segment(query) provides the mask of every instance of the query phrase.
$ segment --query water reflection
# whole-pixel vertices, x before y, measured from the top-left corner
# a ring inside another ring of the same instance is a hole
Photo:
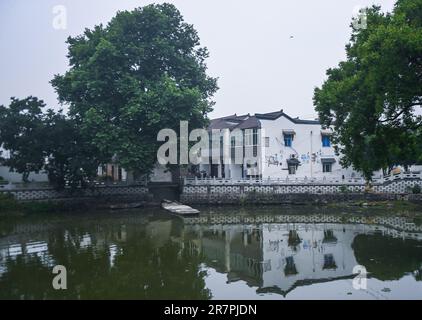
[[[91,299],[106,298],[125,299],[208,299],[218,297],[234,283],[247,284],[250,299],[258,295],[276,294],[280,299],[301,288],[353,278],[353,268],[359,264],[366,267],[372,278],[385,282],[412,277],[416,290],[410,294],[415,298],[422,298],[422,229],[403,218],[374,218],[354,217],[347,220],[335,215],[311,215],[247,214],[239,215],[223,210],[216,213],[202,215],[197,218],[184,219],[157,212],[129,213],[120,214],[112,213],[54,217],[47,220],[23,221],[12,220],[0,224],[0,299]],[[52,267],[58,263],[68,268],[68,290],[58,291],[52,289]],[[216,274],[224,275],[226,281],[221,285]],[[331,290],[327,285],[318,291]]]

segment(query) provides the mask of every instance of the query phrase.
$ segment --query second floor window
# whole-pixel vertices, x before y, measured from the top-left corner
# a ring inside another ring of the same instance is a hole
[[[256,157],[258,154],[258,129],[254,128],[255,129],[246,129],[244,133],[245,148],[250,148],[252,147],[253,156]]]
[[[322,146],[325,147],[329,147],[331,146],[330,137],[328,135],[324,135],[323,137],[322,135]]]
[[[284,144],[286,147],[290,147],[292,146],[293,136],[292,134],[284,134]]]

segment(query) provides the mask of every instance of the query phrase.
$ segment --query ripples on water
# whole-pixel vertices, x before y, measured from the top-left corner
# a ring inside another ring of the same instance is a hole
[[[203,210],[200,216],[193,218],[182,218],[169,215],[158,210],[59,215],[2,219],[0,223],[0,299],[262,299],[398,299],[422,299],[422,228],[403,218],[353,216],[292,212],[280,214],[280,209],[244,209],[219,208]],[[58,264],[66,266],[68,274],[68,290],[57,291],[52,288],[52,268]],[[364,265],[369,273],[367,290],[354,290],[352,284],[355,265]]]

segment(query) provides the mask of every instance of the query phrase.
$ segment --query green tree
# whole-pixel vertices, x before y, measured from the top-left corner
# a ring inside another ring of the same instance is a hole
[[[43,115],[42,110],[45,106],[43,101],[31,96],[25,99],[20,100],[12,97],[9,107],[0,106],[0,145],[9,151],[10,156],[2,161],[2,164],[9,167],[13,171],[20,173],[24,182],[28,181],[29,173],[34,172],[39,173],[43,168],[45,161],[43,149],[46,139],[43,128]]]
[[[50,183],[57,189],[63,189],[67,184],[72,190],[80,187],[84,188],[90,185],[97,175],[97,170],[101,160],[97,157],[98,151],[89,141],[85,140],[72,119],[70,119],[61,112],[56,113],[49,109],[44,116],[44,126],[45,134],[49,138],[45,141],[44,150],[46,157],[46,162],[44,168],[48,175]]]
[[[43,101],[35,97],[29,97],[21,100],[12,97],[9,107],[0,106],[0,144],[10,152],[10,156],[2,161],[5,166],[9,166],[11,170],[22,174],[23,181],[27,183],[30,172],[46,172],[51,184],[58,189],[62,189],[67,185],[73,188],[86,186],[96,175],[96,170],[101,162],[97,155],[98,151],[89,141],[85,140],[72,119],[65,116],[61,111],[55,112],[50,109],[43,112],[45,105]]]
[[[363,173],[367,180],[371,180],[373,171],[390,168],[395,165],[408,166],[422,161],[422,118],[416,114],[422,103],[422,0],[398,0],[392,13],[383,13],[377,5],[367,9],[367,28],[355,28],[353,23],[350,42],[346,47],[347,59],[334,68],[327,71],[328,78],[320,88],[316,88],[314,94],[314,103],[322,123],[326,126],[333,126],[335,130],[334,139],[337,150],[344,154],[340,162],[345,166],[352,166]]]
[[[200,47],[199,37],[192,25],[185,23],[179,11],[171,4],[147,5],[132,11],[119,12],[106,27],[100,25],[90,30],[86,29],[83,35],[68,38],[70,70],[63,75],[56,75],[52,82],[61,102],[69,105],[70,116],[75,122],[86,139],[98,148],[100,158],[109,160],[114,157],[126,169],[138,174],[149,173],[156,160],[156,152],[159,146],[156,140],[158,131],[164,128],[178,129],[179,120],[187,120],[192,128],[203,127],[206,123],[208,114],[212,109],[212,96],[217,89],[216,79],[207,76],[205,60],[208,56],[208,49]]]

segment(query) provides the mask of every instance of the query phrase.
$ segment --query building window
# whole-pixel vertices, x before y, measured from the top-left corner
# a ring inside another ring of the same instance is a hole
[[[233,160],[235,159],[236,149],[235,150],[236,146],[236,139],[233,135],[231,138],[231,159]]]
[[[330,147],[331,145],[330,137],[327,135],[323,135],[322,138],[322,146],[325,147]]]
[[[332,172],[332,163],[327,163],[329,162],[325,163],[323,161],[323,171],[324,173],[328,173]]]
[[[286,147],[290,147],[292,146],[293,136],[292,134],[284,134],[284,143]]]
[[[256,128],[252,129],[246,129],[244,132],[245,140],[244,138],[245,144],[245,148],[248,148],[250,151],[252,146],[252,154],[253,157],[257,157],[258,155],[258,129]]]
[[[335,260],[333,256],[333,254],[325,254],[324,256],[324,260],[323,269],[337,269],[337,266]]]
[[[294,260],[293,256],[288,256],[290,257],[286,257],[285,264],[284,272],[285,276],[289,276],[298,274],[298,273]]]
[[[270,147],[270,138],[269,137],[265,137],[265,147]]]
[[[258,129],[254,128],[256,129],[253,129],[253,145],[258,145]]]

